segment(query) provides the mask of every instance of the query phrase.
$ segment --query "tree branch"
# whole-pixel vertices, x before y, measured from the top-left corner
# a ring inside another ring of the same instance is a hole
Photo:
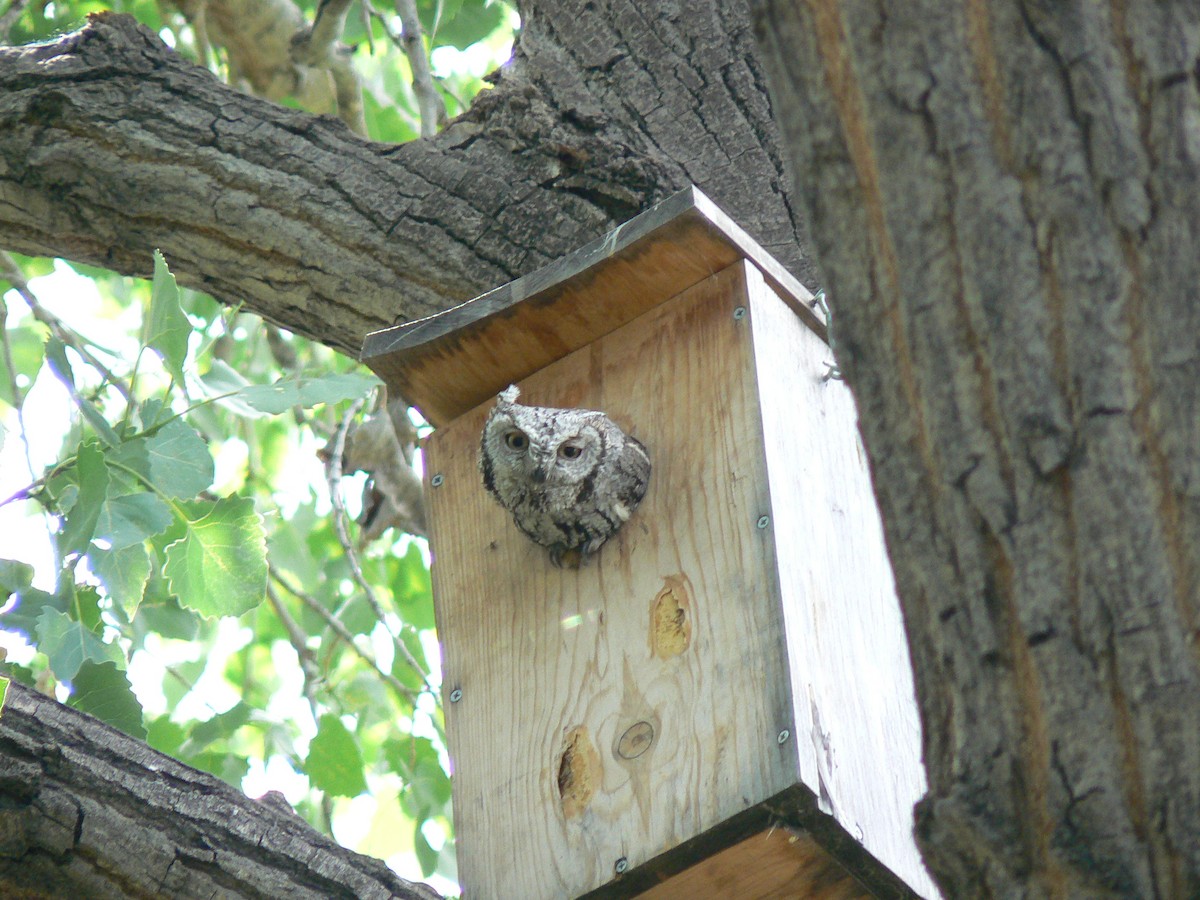
[[[587,39],[608,59],[643,57],[661,73],[660,84],[640,84],[623,68],[566,60],[557,52],[536,63],[520,53],[492,90],[436,137],[394,148],[363,141],[335,122],[282,108],[230,89],[167,49],[158,38],[126,16],[97,13],[83,30],[50,45],[0,50],[0,244],[33,255],[59,255],[142,277],[150,273],[152,249],[161,247],[181,283],[257,312],[283,326],[353,354],[366,332],[446,308],[563,255],[692,181],[708,192],[797,271],[804,269],[797,220],[786,202],[777,139],[754,67],[728,64],[745,56],[746,24],[695,15],[711,34],[679,36],[670,54],[644,40],[644,31],[586,32],[615,11],[585,10],[580,21],[554,24],[531,3],[523,40],[527,47]],[[675,100],[696,112],[685,121],[654,113]],[[690,86],[700,80],[713,86],[701,97]]]
[[[0,859],[0,892],[8,896],[39,896],[47,883],[80,897],[103,896],[197,898],[220,896],[286,896],[300,898],[405,898],[409,900],[435,900],[439,895],[427,886],[402,881],[381,862],[342,848],[291,812],[253,800],[217,778],[188,767],[94,719],[13,682],[0,723],[0,833],[6,836]]]

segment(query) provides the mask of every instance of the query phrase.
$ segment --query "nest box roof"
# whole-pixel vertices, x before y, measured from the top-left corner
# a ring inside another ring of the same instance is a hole
[[[390,391],[416,406],[433,425],[443,425],[495,395],[498,391],[612,331],[742,258],[751,260],[780,293],[820,331],[824,329],[805,304],[811,294],[694,186],[665,200],[597,240],[543,268],[442,313],[366,335],[361,359],[386,381]]]

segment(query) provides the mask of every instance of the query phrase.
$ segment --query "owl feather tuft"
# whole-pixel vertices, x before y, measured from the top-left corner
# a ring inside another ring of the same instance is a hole
[[[552,563],[560,567],[566,554],[577,551],[581,565],[626,523],[646,493],[651,467],[647,449],[601,411],[527,406],[516,402],[520,392],[515,384],[501,392],[485,424],[481,438],[479,465],[485,489],[509,512],[518,528],[533,541],[549,550]]]

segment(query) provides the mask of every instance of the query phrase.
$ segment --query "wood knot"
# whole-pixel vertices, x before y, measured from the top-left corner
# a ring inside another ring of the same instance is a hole
[[[622,759],[633,760],[643,755],[653,743],[655,738],[655,730],[653,725],[646,721],[640,721],[628,727],[618,740],[617,753]]]
[[[557,786],[561,805],[565,818],[572,818],[581,814],[590,802],[601,779],[600,757],[592,742],[586,726],[575,726],[565,735],[557,772]]]
[[[692,605],[690,581],[682,574],[667,576],[664,580],[664,587],[658,592],[651,606],[650,641],[652,654],[662,659],[672,658],[685,652],[690,646],[692,634],[692,622],[691,609]]]

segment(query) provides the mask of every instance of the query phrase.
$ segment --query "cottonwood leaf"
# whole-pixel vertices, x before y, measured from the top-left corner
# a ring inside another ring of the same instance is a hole
[[[127,618],[132,619],[142,599],[145,587],[150,574],[150,561],[144,546],[140,543],[109,550],[92,549],[88,558],[96,574],[104,584],[109,596],[120,606]]]
[[[187,358],[188,344],[192,328],[191,323],[180,307],[180,293],[175,278],[169,269],[161,252],[157,248],[154,252],[154,272],[150,304],[144,316],[143,343],[152,348],[160,355],[167,370],[179,385],[184,383],[183,365]]]
[[[310,407],[325,403],[333,403],[361,397],[380,383],[376,377],[358,373],[337,373],[328,375],[282,378],[270,385],[251,385],[240,390],[235,397],[260,412],[271,414],[280,414],[293,407]]]
[[[79,445],[75,470],[79,490],[74,502],[66,516],[64,526],[58,537],[59,552],[64,556],[84,551],[91,541],[107,493],[109,478],[103,451],[94,443],[89,441]]]
[[[60,680],[72,681],[85,661],[123,663],[123,657],[119,648],[113,645],[104,643],[99,636],[65,613],[45,608],[38,618],[36,627],[38,649],[49,658],[51,669]]]
[[[14,373],[22,384],[18,384],[18,388],[25,390],[32,386],[32,382],[41,366],[44,358],[47,330],[45,326],[38,323],[33,325],[9,328],[7,334],[11,350],[11,356]],[[0,382],[0,400],[10,405],[15,405],[14,387],[9,377],[1,377]]]
[[[188,499],[194,497],[211,485],[215,473],[214,464],[206,443],[196,431],[179,419],[174,419],[161,428],[147,441],[146,450],[148,456],[151,481],[170,498]]]
[[[211,485],[215,472],[213,462],[206,443],[197,432],[179,419],[173,419],[149,437],[139,437],[126,442],[114,451],[110,458],[114,465],[128,467],[168,497],[175,499],[192,499]]]
[[[164,571],[172,591],[179,599],[180,604],[207,617],[239,615],[258,605],[264,597],[267,573],[265,539],[261,517],[250,499],[226,498],[211,504],[185,504],[188,523],[183,537],[166,547]]]
[[[326,714],[319,721],[317,734],[311,742],[304,770],[317,788],[332,796],[354,797],[364,792],[367,787],[363,771],[363,764],[360,751],[356,741],[337,716]]]
[[[98,663],[89,660],[82,663],[72,681],[73,692],[68,702],[71,706],[96,717],[129,735],[144,741],[147,734],[143,721],[142,709],[133,692],[126,673],[113,662]]]
[[[31,565],[16,560],[0,559],[0,598],[6,598],[13,593],[18,593],[30,586],[35,571]],[[0,601],[0,608],[5,605]]]
[[[47,610],[65,611],[67,604],[63,597],[27,586],[15,592],[17,594],[15,603],[7,607],[5,611],[0,613],[0,629],[19,632],[29,637],[32,643],[36,638],[39,617]]]
[[[206,721],[198,723],[193,729],[184,748],[187,753],[193,755],[207,749],[210,744],[216,740],[230,737],[251,720],[252,709],[246,703],[237,703],[230,710],[215,715]]]
[[[102,507],[95,527],[94,536],[106,539],[114,551],[140,544],[145,540],[166,530],[172,522],[172,514],[164,502],[157,496],[147,491],[107,498]]]

